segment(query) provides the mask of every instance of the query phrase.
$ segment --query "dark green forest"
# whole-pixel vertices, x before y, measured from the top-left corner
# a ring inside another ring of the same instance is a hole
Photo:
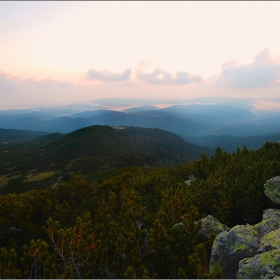
[[[70,177],[69,173],[80,171],[87,179],[91,181],[95,179],[99,181],[107,174],[112,172],[113,169],[120,168],[125,168],[128,166],[140,166],[148,168],[156,167],[171,166],[188,162],[198,159],[202,153],[209,155],[213,154],[214,150],[186,142],[180,137],[170,132],[157,129],[140,128],[132,127],[115,127],[95,125],[90,127],[83,128],[67,134],[54,133],[37,137],[30,141],[14,142],[20,133],[21,138],[25,138],[31,133],[27,131],[14,131],[14,133],[9,132],[6,140],[11,142],[0,145],[0,195],[12,192],[18,193],[33,189],[44,188],[55,182],[57,178],[61,178],[60,181],[68,181]]]
[[[198,234],[201,224],[199,220],[205,216],[211,214],[230,227],[237,224],[256,223],[260,221],[263,210],[269,208],[280,208],[265,196],[263,186],[267,179],[280,174],[280,144],[276,142],[266,142],[261,148],[255,151],[243,147],[231,153],[225,152],[218,147],[212,157],[202,154],[199,159],[174,166],[145,168],[141,167],[121,167],[107,171],[100,180],[88,180],[77,169],[68,181],[42,188],[33,189],[22,193],[9,193],[0,197],[0,278],[223,278],[221,274],[209,275],[208,266],[214,234],[208,241],[201,240]],[[188,186],[183,183],[193,174],[196,179]]]

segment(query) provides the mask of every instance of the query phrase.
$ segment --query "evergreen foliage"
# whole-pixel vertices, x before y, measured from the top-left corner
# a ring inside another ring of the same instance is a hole
[[[263,185],[267,179],[280,174],[280,144],[276,142],[266,142],[260,150],[252,151],[244,147],[232,153],[224,152],[218,147],[212,157],[204,155],[196,161],[171,167],[147,169],[142,168],[124,169],[118,173],[107,174],[102,181],[88,182],[81,173],[72,173],[71,180],[56,187],[52,185],[46,188],[32,190],[18,194],[12,193],[0,196],[0,278],[147,278],[217,278],[223,275],[210,275],[208,269],[209,258],[214,235],[206,242],[201,241],[198,234],[201,224],[200,219],[209,213],[230,227],[237,224],[256,223],[261,219],[262,211],[268,208],[280,208],[264,196]],[[191,174],[197,178],[188,186],[183,183]]]

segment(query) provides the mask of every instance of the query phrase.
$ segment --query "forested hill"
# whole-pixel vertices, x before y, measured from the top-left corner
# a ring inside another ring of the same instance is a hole
[[[152,129],[129,127],[119,127],[101,126],[97,125],[84,128],[65,135],[57,133],[38,137],[29,142],[20,144],[20,143],[0,145],[1,160],[0,161],[0,193],[19,192],[27,190],[31,188],[41,188],[54,183],[57,178],[62,176],[64,180],[68,178],[71,171],[80,172],[88,178],[92,179],[96,178],[97,173],[110,171],[111,169],[129,166],[139,166],[147,168],[154,167],[170,166],[178,164],[183,164],[199,158],[202,153],[210,155],[212,153],[211,149],[188,143],[178,136],[169,132],[157,129]]]
[[[178,164],[198,159],[202,153],[211,154],[211,149],[188,143],[178,136],[169,132],[157,129],[153,129],[129,127],[119,127],[101,126],[97,125],[88,127],[72,132],[57,140],[48,144],[43,150],[41,157],[46,155],[50,157],[54,165],[59,167],[62,164],[68,164],[74,160],[80,162],[81,166],[81,170],[98,169],[104,165],[114,167],[131,165],[144,166],[164,166]]]

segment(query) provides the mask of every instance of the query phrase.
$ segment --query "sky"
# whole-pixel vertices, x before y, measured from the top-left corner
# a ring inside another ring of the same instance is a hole
[[[41,106],[59,106],[106,98],[139,98],[181,100],[218,96],[236,98],[241,100],[252,99],[258,109],[280,109],[280,43],[279,34],[280,18],[280,1],[135,1],[112,2],[84,1],[0,1],[0,110],[29,108]]]

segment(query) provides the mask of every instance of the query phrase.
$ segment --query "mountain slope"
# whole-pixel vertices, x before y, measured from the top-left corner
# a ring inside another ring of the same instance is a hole
[[[181,137],[169,132],[156,129],[149,129],[130,127],[114,127],[96,125],[84,128],[65,135],[57,133],[44,136],[38,137],[31,141],[23,144],[12,144],[0,145],[0,188],[0,193],[7,191],[16,191],[18,186],[25,190],[31,187],[38,188],[38,184],[42,187],[49,185],[62,175],[67,177],[72,171],[81,172],[86,176],[93,178],[98,172],[118,168],[129,166],[156,167],[182,164],[199,158],[202,152],[211,156],[212,150],[208,148],[185,142]]]
[[[210,149],[200,147],[193,144],[187,143],[181,138],[175,134],[157,129],[151,129],[130,127],[114,128],[107,126],[101,126],[97,125],[88,127],[70,133],[56,141],[51,143],[45,147],[45,153],[57,159],[58,162],[70,161],[74,159],[83,164],[83,168],[99,168],[105,165],[113,166],[134,165],[142,165],[146,164],[154,166],[171,165],[191,161],[200,157],[201,152],[209,153]],[[94,156],[94,162],[86,160]]]

